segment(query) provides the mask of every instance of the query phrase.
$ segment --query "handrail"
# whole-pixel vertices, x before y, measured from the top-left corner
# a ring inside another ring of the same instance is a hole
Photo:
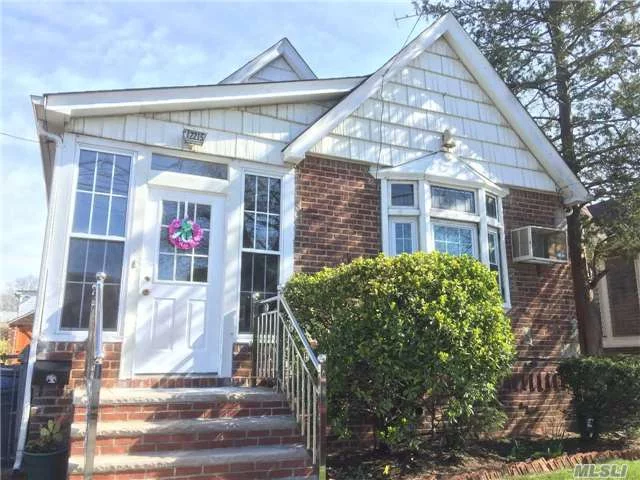
[[[314,352],[279,287],[277,296],[260,301],[254,298],[253,312],[255,321],[254,328],[254,378],[273,381],[275,390],[284,394],[300,428],[307,449],[311,451],[313,463],[319,480],[327,480],[326,461],[327,450],[326,445],[327,408],[325,355],[318,355]],[[275,303],[275,309],[268,308]],[[264,311],[258,311],[261,305]]]
[[[96,276],[96,282],[93,286],[91,306],[85,354],[85,374],[87,405],[85,438],[84,445],[84,479],[89,480],[93,479],[95,449],[102,373],[102,366],[104,357],[102,337],[103,329],[103,300],[105,273],[99,272]]]

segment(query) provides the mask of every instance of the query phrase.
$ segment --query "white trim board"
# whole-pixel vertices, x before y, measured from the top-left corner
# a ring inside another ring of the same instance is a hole
[[[569,205],[587,201],[589,197],[588,192],[569,168],[554,147],[483,55],[452,14],[448,13],[425,30],[317,121],[283,149],[285,162],[297,163],[301,161],[309,150],[363,103],[377,92],[386,78],[392,78],[419,56],[437,40],[442,37],[448,42],[463,63],[532,153],[561,190],[565,203]]]
[[[344,77],[346,78],[322,79],[240,84],[134,89],[46,94],[42,97],[33,97],[33,103],[41,103],[47,111],[65,116],[95,116],[204,109],[312,101],[322,101],[337,98],[349,92],[362,82],[365,77]]]
[[[282,57],[302,81],[318,78],[302,57],[287,38],[285,37],[234,72],[221,81],[220,84],[235,84],[247,82],[250,78],[261,70],[269,65],[279,58]]]

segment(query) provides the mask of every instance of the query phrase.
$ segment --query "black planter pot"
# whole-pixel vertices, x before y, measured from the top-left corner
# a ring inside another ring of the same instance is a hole
[[[27,480],[65,480],[68,460],[68,451],[66,447],[57,451],[48,453],[38,453],[24,452],[22,464],[22,469],[27,475]]]

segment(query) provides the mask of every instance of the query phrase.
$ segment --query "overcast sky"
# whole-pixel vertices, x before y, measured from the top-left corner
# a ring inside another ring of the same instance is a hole
[[[287,36],[319,78],[368,74],[375,70],[402,46],[415,21],[411,18],[398,23],[393,19],[413,12],[410,1],[384,2],[214,2],[108,2],[104,3],[18,2],[0,0],[2,40],[2,100],[0,131],[33,141],[0,135],[0,227],[0,286],[18,277],[38,273],[46,214],[46,208],[39,152],[29,96],[53,92],[216,83],[282,37]],[[427,26],[424,20],[413,35]]]

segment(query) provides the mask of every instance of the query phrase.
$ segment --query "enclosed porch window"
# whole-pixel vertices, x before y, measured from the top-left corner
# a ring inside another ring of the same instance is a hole
[[[118,310],[122,275],[131,165],[131,157],[124,155],[80,149],[72,228],[69,243],[63,305],[60,325],[62,330],[76,330],[88,328],[91,301],[92,287],[96,280],[96,274],[102,271],[107,274],[104,292],[104,329],[108,331],[117,331]]]

